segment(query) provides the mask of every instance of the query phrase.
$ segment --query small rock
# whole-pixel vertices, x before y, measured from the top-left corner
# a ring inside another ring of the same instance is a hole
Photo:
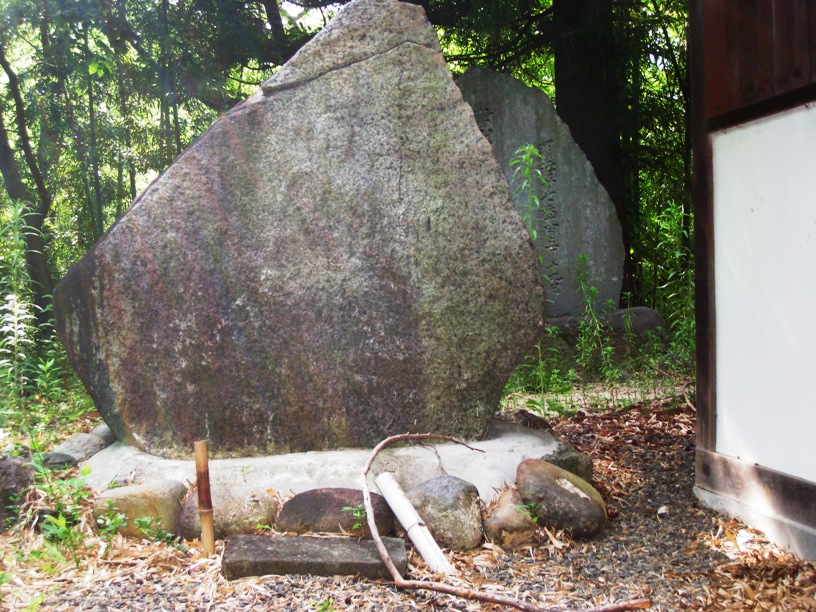
[[[225,577],[232,580],[248,576],[300,574],[324,576],[347,575],[354,576],[359,575],[372,579],[388,579],[390,575],[381,558],[373,541],[344,538],[325,538],[301,536],[269,536],[237,535],[227,541],[223,557],[222,570]],[[404,574],[407,567],[407,558],[404,540],[396,538],[383,538],[383,542],[392,560],[400,573]]]
[[[484,521],[484,530],[486,539],[504,548],[511,549],[515,547],[529,543],[534,537],[537,528],[537,524],[530,515],[518,490],[511,488],[506,488],[491,504],[487,511]]]
[[[170,480],[162,480],[143,484],[115,488],[104,491],[94,502],[93,514],[95,520],[100,516],[109,512],[108,500],[112,500],[113,508],[127,517],[127,525],[119,530],[123,535],[140,538],[145,536],[135,522],[137,518],[159,517],[159,527],[172,534],[179,534],[179,519],[182,502],[187,492],[187,487],[178,481]]]
[[[77,467],[79,462],[76,457],[70,454],[54,451],[43,454],[42,459],[42,463],[43,467],[54,470],[59,470],[68,468]]]
[[[543,459],[553,464],[578,476],[588,482],[592,480],[593,474],[593,467],[592,458],[588,455],[577,450],[565,443],[554,453]]]
[[[427,526],[432,535],[440,547],[462,550],[469,550],[478,547],[483,537],[479,494],[477,488],[471,483],[453,476],[442,476],[422,482],[405,494]]]
[[[106,446],[113,444],[116,440],[116,435],[106,423],[101,423],[94,428],[90,433],[100,438],[106,442]]]
[[[4,532],[16,518],[16,506],[18,496],[34,482],[34,467],[17,457],[1,457],[0,462],[0,533]]]
[[[54,448],[53,453],[68,455],[74,458],[77,463],[84,461],[109,445],[99,436],[87,433],[79,433],[70,437]]]
[[[541,459],[528,459],[518,466],[516,485],[524,501],[539,518],[540,523],[559,529],[570,530],[574,536],[580,538],[592,537],[602,530],[606,522],[606,508],[602,497],[589,483],[572,473]]]
[[[252,490],[242,486],[233,488],[213,486],[211,492],[213,511],[214,534],[217,540],[233,535],[254,533],[258,525],[272,526],[279,508],[277,498],[266,490]],[[200,538],[201,528],[197,494],[189,494],[183,503],[180,514],[178,535],[187,540]]]
[[[356,518],[353,512],[342,508],[359,508],[364,512],[360,506],[363,502],[362,491],[348,488],[324,488],[306,491],[296,495],[284,503],[278,516],[276,527],[282,531],[298,533],[313,532],[322,532],[333,533],[344,532],[370,538],[370,532],[365,515]],[[380,535],[392,534],[394,527],[394,517],[385,499],[380,495],[372,493],[372,504],[375,515],[375,522]]]

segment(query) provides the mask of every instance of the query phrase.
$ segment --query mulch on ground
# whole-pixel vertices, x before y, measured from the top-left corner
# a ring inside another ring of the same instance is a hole
[[[593,540],[572,542],[566,534],[541,528],[537,544],[508,552],[488,544],[472,552],[450,554],[461,576],[448,581],[557,609],[579,610],[626,600],[650,598],[653,610],[816,610],[816,567],[769,544],[762,533],[699,506],[692,494],[694,470],[695,414],[681,399],[681,406],[668,409],[661,400],[623,410],[600,412],[585,411],[550,422],[556,432],[595,459],[595,485],[607,501],[610,519],[606,532]],[[197,541],[182,549],[143,540],[118,538],[108,547],[88,528],[87,547],[78,566],[69,560],[59,561],[43,545],[41,536],[29,530],[16,530],[0,537],[1,569],[10,579],[0,587],[0,609],[21,610],[33,604],[43,610],[418,610],[500,610],[498,606],[469,601],[429,591],[399,591],[386,581],[375,582],[342,577],[270,576],[227,581],[220,575],[221,542],[216,557],[205,558]],[[413,552],[409,558],[409,576],[418,579],[432,579],[420,557]]]

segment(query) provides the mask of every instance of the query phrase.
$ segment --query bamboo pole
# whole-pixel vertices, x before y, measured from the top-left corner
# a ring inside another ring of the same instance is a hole
[[[198,504],[201,528],[201,538],[205,552],[209,557],[215,553],[215,545],[213,519],[213,511],[211,495],[208,462],[208,450],[206,440],[194,441],[194,448],[196,468]]]

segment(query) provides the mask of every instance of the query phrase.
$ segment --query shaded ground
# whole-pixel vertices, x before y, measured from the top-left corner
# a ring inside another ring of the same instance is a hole
[[[563,534],[541,529],[539,545],[508,552],[489,545],[452,558],[461,575],[457,583],[560,609],[583,609],[608,603],[644,597],[651,598],[654,610],[816,610],[816,567],[770,545],[760,533],[699,507],[693,496],[694,412],[679,398],[680,407],[667,411],[660,401],[616,412],[583,412],[551,422],[555,430],[576,447],[594,456],[597,486],[609,504],[610,523],[604,535],[590,541],[572,542]],[[299,576],[253,578],[227,582],[220,575],[220,558],[205,559],[195,542],[185,551],[146,541],[116,539],[103,559],[103,542],[89,531],[86,543],[91,547],[78,564],[56,561],[44,548],[40,536],[21,530],[0,538],[3,556],[1,569],[12,580],[1,587],[0,609],[19,610],[39,601],[41,610],[496,610],[500,608],[426,591],[400,592],[390,585],[346,578],[323,578]],[[410,577],[429,578],[422,561],[414,554],[410,560]]]

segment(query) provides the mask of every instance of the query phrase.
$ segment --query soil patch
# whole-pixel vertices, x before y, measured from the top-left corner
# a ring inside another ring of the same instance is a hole
[[[559,609],[579,609],[630,599],[651,598],[654,610],[816,610],[816,567],[771,545],[761,533],[700,507],[692,494],[694,472],[695,414],[680,398],[681,407],[668,410],[658,401],[616,412],[582,412],[550,422],[556,431],[595,460],[595,485],[606,498],[611,522],[601,536],[588,541],[571,541],[566,535],[541,528],[539,544],[507,552],[489,544],[472,552],[450,554],[461,576],[451,581]],[[497,610],[501,608],[427,591],[399,591],[385,581],[299,576],[270,576],[227,581],[220,575],[220,556],[207,560],[196,541],[185,550],[133,539],[117,539],[103,557],[104,547],[89,534],[90,549],[77,570],[71,562],[48,562],[31,554],[43,550],[41,537],[28,530],[16,530],[0,539],[4,554],[2,571],[12,578],[0,588],[0,609],[22,609],[37,599],[41,610],[424,610]],[[417,579],[430,578],[421,558],[410,553],[408,575]]]

